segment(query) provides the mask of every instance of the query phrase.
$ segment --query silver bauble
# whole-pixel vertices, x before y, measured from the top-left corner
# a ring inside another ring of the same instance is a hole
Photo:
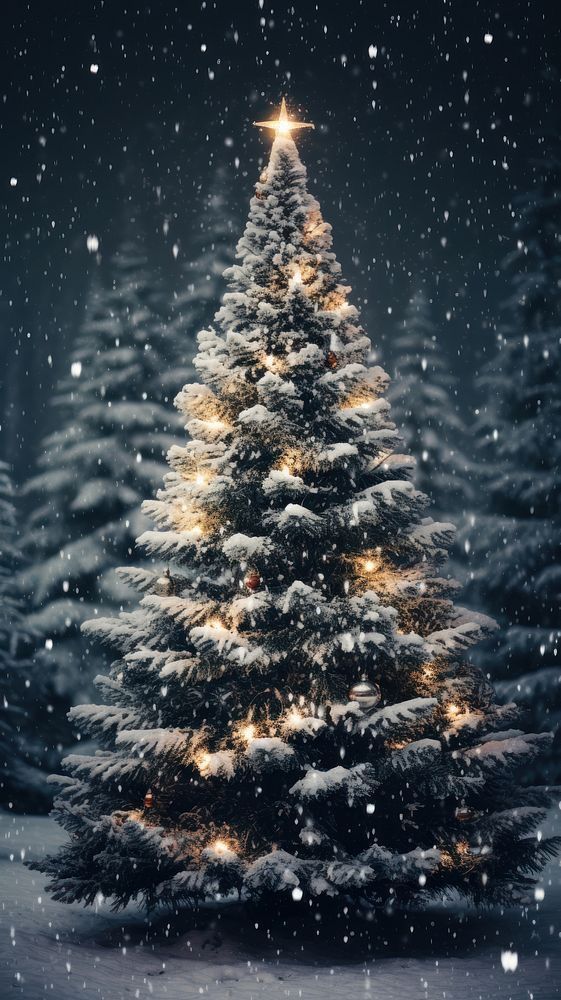
[[[349,691],[349,699],[358,704],[361,709],[368,709],[377,706],[381,700],[381,692],[378,685],[363,678],[362,680],[353,684]]]

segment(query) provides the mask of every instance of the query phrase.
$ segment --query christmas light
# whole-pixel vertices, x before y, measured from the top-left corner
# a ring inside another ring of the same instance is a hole
[[[211,846],[212,850],[219,854],[225,855],[231,852],[231,849],[226,841],[220,839],[216,839]]]
[[[449,703],[446,708],[447,714],[450,719],[455,719],[461,712],[461,708],[457,704],[453,703]]]
[[[279,466],[277,466],[277,471],[281,471],[284,475],[295,476],[302,467],[303,463],[302,458],[302,454],[296,449],[291,449],[279,458]]]
[[[284,723],[285,726],[290,729],[300,729],[302,724],[303,717],[301,713],[293,706],[285,718]]]
[[[202,421],[206,426],[210,430],[218,430],[226,428],[228,425],[223,421],[217,418],[213,418],[209,419],[205,419]]]
[[[263,356],[263,365],[270,371],[277,373],[284,371],[285,365],[281,359],[272,354],[268,354]]]
[[[281,135],[289,135],[293,130],[305,128],[315,129],[314,124],[289,119],[285,99],[283,96],[280,110],[277,118],[269,120],[256,122],[252,123],[256,126],[270,129],[275,131],[276,136]]]
[[[239,732],[242,739],[246,743],[251,743],[252,740],[254,740],[257,733],[256,728],[251,721],[248,726],[242,726]]]
[[[363,396],[352,397],[345,401],[345,402],[341,407],[342,411],[359,410],[365,411],[371,410],[376,400],[372,397],[365,398]]]
[[[211,756],[209,752],[205,752],[196,757],[196,765],[199,771],[203,777],[208,776],[211,772]]]

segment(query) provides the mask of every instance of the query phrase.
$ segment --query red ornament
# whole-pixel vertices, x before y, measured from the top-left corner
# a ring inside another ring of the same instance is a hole
[[[326,362],[327,366],[331,369],[335,369],[337,367],[338,361],[337,355],[332,350],[328,350],[326,357]]]
[[[149,809],[153,808],[154,804],[154,796],[152,791],[148,790],[145,795],[144,800],[144,808]]]
[[[248,590],[253,591],[257,590],[261,586],[262,580],[259,574],[256,570],[252,570],[245,579],[245,585]]]

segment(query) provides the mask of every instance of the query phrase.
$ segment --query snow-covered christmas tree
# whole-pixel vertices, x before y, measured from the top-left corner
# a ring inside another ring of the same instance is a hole
[[[170,562],[167,574],[127,569],[124,577],[145,593],[135,611],[85,625],[87,635],[104,638],[121,654],[109,677],[99,683],[107,704],[75,707],[72,721],[104,747],[94,756],[68,757],[54,813],[72,837],[57,855],[39,863],[57,900],[93,902],[100,891],[119,905],[138,895],[147,902],[196,902],[236,892],[251,900],[320,901],[334,895],[390,907],[455,889],[481,902],[519,900],[533,885],[533,876],[558,842],[530,837],[551,799],[545,788],[521,788],[516,769],[539,754],[550,738],[515,729],[516,708],[494,704],[492,689],[478,670],[463,661],[460,653],[488,631],[488,619],[467,615],[449,600],[450,584],[439,574],[454,527],[426,517],[427,499],[403,475],[400,460],[387,457],[396,448],[396,432],[382,394],[388,381],[382,369],[364,365],[369,347],[331,247],[331,234],[307,183],[283,103],[269,160],[257,185],[215,329],[201,332],[195,364],[203,383],[187,385],[176,399],[192,439],[170,450],[171,470],[157,499],[144,506],[158,526],[140,538],[145,551]]]
[[[474,571],[470,594],[490,608],[502,627],[489,665],[502,696],[516,699],[530,711],[531,725],[558,729],[561,716],[561,476],[561,148],[557,139],[544,159],[536,165],[536,187],[517,201],[516,248],[506,263],[512,274],[512,294],[506,305],[505,321],[498,337],[497,352],[480,379],[485,401],[480,418],[480,450],[486,506],[465,532]],[[556,739],[546,772],[549,781],[561,778],[561,746]]]
[[[392,341],[391,352],[395,370],[388,396],[392,409],[392,416],[401,434],[407,450],[416,460],[415,484],[432,499],[439,514],[454,512],[457,518],[473,499],[470,478],[470,462],[465,453],[467,430],[458,405],[456,382],[446,358],[437,327],[432,318],[429,297],[424,289],[420,288],[411,297],[404,317]]]
[[[18,592],[16,577],[21,567],[20,540],[14,501],[14,493],[9,466],[0,461],[0,691],[2,703],[2,712],[0,724],[0,807],[21,809],[30,806],[35,812],[49,805],[49,797],[45,769],[53,760],[48,747],[42,746],[41,735],[45,733],[49,716],[48,677],[35,666],[30,655],[33,639],[26,628],[22,595]]]
[[[173,383],[179,345],[162,324],[154,281],[139,243],[128,238],[112,260],[109,288],[96,275],[86,304],[85,317],[70,357],[68,373],[58,385],[54,402],[59,423],[55,431],[44,439],[36,473],[25,486],[31,507],[25,542],[30,563],[20,580],[30,597],[32,608],[29,624],[41,638],[42,657],[55,665],[57,689],[74,703],[91,695],[91,683],[100,666],[99,652],[86,652],[78,628],[101,608],[118,611],[127,592],[111,570],[128,558],[144,522],[140,510],[142,499],[161,483],[165,455],[179,427],[168,400],[169,382],[174,386],[171,399],[182,383]]]

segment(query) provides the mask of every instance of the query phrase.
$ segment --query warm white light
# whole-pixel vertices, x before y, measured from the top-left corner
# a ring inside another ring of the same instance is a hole
[[[282,371],[284,366],[282,359],[272,354],[264,355],[263,363],[268,370],[274,372],[278,372]]]
[[[197,536],[201,536],[202,534],[202,529],[199,525],[195,525],[194,527],[190,529],[191,533]]]
[[[208,627],[215,630],[222,630],[225,628],[224,627],[220,621],[216,619],[214,619],[207,622]]]
[[[207,427],[212,430],[217,430],[226,427],[225,422],[218,419],[209,419],[204,421]]]
[[[199,473],[196,477],[195,481],[197,485],[204,485],[206,482],[206,478],[203,474]]]
[[[460,713],[461,709],[458,705],[454,703],[450,703],[447,707],[447,712],[448,716],[452,719],[456,717]]]
[[[256,727],[252,724],[248,724],[241,729],[240,732],[241,737],[248,743],[249,743],[255,738],[256,734]]]
[[[218,839],[212,844],[212,848],[216,853],[223,854],[229,853],[230,849],[227,843],[223,840]]]
[[[209,753],[205,752],[206,753],[201,754],[197,761],[197,766],[200,772],[204,776],[210,772],[211,757]]]
[[[299,728],[302,722],[302,715],[297,709],[293,708],[289,713],[286,718],[286,723],[289,727],[294,728]]]
[[[285,135],[296,129],[308,128],[312,129],[316,127],[311,123],[301,122],[289,119],[285,99],[283,96],[280,110],[277,118],[271,120],[256,122],[252,123],[258,127],[262,127],[274,130],[276,135],[282,134]]]
[[[371,572],[375,570],[376,566],[376,564],[371,560],[366,560],[364,565],[365,569],[367,572]]]

